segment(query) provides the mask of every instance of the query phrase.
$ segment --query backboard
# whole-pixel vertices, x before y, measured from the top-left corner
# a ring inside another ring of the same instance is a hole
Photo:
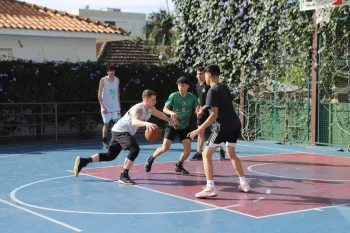
[[[323,0],[299,0],[300,2],[300,9],[301,11],[314,10],[316,9],[316,4],[314,3],[315,1],[322,2],[328,2],[323,5],[319,6],[322,8],[331,7],[335,7],[347,5],[350,5],[350,0],[331,0],[327,1]],[[319,3],[318,5],[320,5]]]

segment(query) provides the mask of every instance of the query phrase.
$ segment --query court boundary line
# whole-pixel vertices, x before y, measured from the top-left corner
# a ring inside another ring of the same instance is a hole
[[[247,168],[250,172],[262,175],[273,177],[289,179],[294,180],[302,180],[311,181],[336,182],[350,182],[350,180],[332,180],[322,179],[304,178],[300,178],[287,176],[283,176],[275,175],[267,173],[256,171],[252,169],[254,167],[266,165],[276,164],[280,164],[279,163],[275,163],[271,162],[273,163],[261,163],[252,165]]]
[[[180,211],[148,212],[131,213],[113,212],[102,212],[82,211],[78,211],[62,209],[58,209],[35,205],[27,203],[18,199],[16,196],[17,191],[29,186],[47,181],[60,179],[65,178],[72,177],[75,175],[69,175],[67,176],[61,176],[37,181],[26,184],[19,187],[13,190],[10,194],[11,199],[15,202],[22,205],[33,208],[50,211],[56,212],[67,213],[79,214],[112,215],[145,215],[178,214],[193,213],[210,211],[217,210],[226,210],[231,211],[227,208],[230,208],[240,206],[240,204],[231,205],[222,207],[204,203],[198,202],[200,204],[209,206],[214,208],[205,209],[191,210]],[[108,180],[114,183],[119,182],[114,180],[100,177],[88,174],[81,174],[83,175],[99,179]],[[144,189],[162,194],[167,194],[162,192],[155,190],[148,189],[140,186],[137,187],[141,188],[145,188]],[[174,195],[168,194],[166,195],[180,198],[185,199],[189,201],[196,202],[193,200],[184,198]],[[136,187],[136,185],[133,186]]]
[[[82,232],[82,230],[78,228],[74,227],[70,225],[54,219],[28,209],[17,205],[7,201],[0,198],[0,202],[1,202],[8,205],[16,208],[34,215],[52,222],[62,226],[70,229],[77,232]]]

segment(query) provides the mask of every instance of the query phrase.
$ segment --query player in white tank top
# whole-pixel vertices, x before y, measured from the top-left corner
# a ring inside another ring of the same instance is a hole
[[[116,123],[112,130],[112,136],[107,153],[99,153],[87,158],[76,157],[74,168],[74,173],[76,177],[84,166],[92,162],[112,161],[118,156],[122,149],[129,151],[129,154],[125,160],[124,165],[124,171],[120,174],[119,182],[126,184],[135,184],[135,182],[130,179],[128,172],[139,153],[140,149],[134,136],[139,127],[145,127],[151,130],[153,130],[158,126],[147,121],[152,115],[158,118],[166,121],[175,126],[180,123],[176,120],[171,119],[166,115],[155,108],[156,100],[156,93],[150,90],[145,90],[142,95],[143,102],[135,105]]]
[[[102,131],[103,143],[103,147],[108,148],[107,134],[109,125],[111,121],[117,122],[121,118],[120,107],[120,96],[119,85],[120,81],[119,78],[115,77],[115,68],[112,66],[107,69],[107,76],[101,79],[99,84],[98,97],[100,103],[101,109],[101,114],[103,121],[104,125]]]

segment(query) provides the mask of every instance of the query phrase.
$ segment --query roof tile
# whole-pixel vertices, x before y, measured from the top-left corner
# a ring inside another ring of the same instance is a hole
[[[32,29],[54,31],[90,32],[97,33],[103,33],[125,35],[129,35],[131,32],[116,26],[110,25],[103,22],[94,20],[84,17],[69,14],[66,12],[60,12],[56,10],[37,5],[15,0],[0,0],[0,28],[9,28]]]

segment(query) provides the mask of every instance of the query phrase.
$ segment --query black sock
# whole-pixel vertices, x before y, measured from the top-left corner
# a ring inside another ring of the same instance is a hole
[[[128,175],[128,171],[130,171],[128,169],[124,169],[123,173],[122,171],[123,175]]]
[[[150,162],[152,162],[156,159],[152,156],[150,157],[149,158]]]
[[[182,166],[183,163],[180,161],[176,164],[179,166]]]
[[[107,137],[103,137],[103,142],[106,143],[107,143]]]
[[[91,157],[87,158],[80,158],[80,161],[83,163],[88,164],[93,162]]]

